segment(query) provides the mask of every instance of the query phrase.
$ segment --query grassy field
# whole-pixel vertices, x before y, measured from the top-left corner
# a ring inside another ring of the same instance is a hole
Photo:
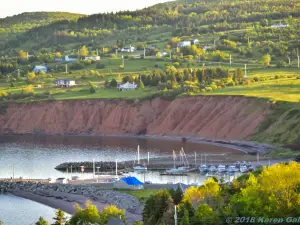
[[[241,86],[227,87],[223,89],[212,92],[204,93],[200,93],[203,95],[232,95],[249,96],[253,97],[264,98],[279,101],[300,102],[300,79],[294,78],[284,78],[276,79],[265,81],[261,81],[259,82]],[[280,73],[285,74],[285,71]]]
[[[134,196],[139,199],[140,202],[144,204],[149,197],[159,192],[159,190],[148,189],[134,190],[116,189],[115,190],[120,192],[129,194]]]

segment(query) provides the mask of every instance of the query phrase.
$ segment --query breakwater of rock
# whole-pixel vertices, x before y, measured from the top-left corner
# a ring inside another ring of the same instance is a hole
[[[137,209],[140,205],[139,200],[134,196],[116,191],[110,190],[102,190],[90,185],[86,185],[54,184],[47,184],[36,182],[22,182],[0,181],[0,193],[12,193],[12,194],[16,191],[28,192],[37,195],[45,197],[54,197],[58,199],[63,199],[68,194],[72,194],[85,196],[92,200],[97,199],[101,199],[101,203],[102,202],[106,204],[111,204],[128,211],[133,211]],[[68,201],[68,199],[65,200]]]
[[[65,171],[68,169],[69,172],[72,168],[73,173],[75,171],[81,172],[81,166],[85,167],[84,168],[84,171],[93,171],[93,162],[89,161],[85,161],[87,162],[66,162],[59,165],[55,167],[56,170]],[[95,172],[97,172],[98,171],[97,167],[100,167],[99,172],[110,172],[116,169],[116,162],[95,162]],[[118,170],[120,171],[124,170],[125,171],[129,171],[134,169],[132,168],[138,164],[135,164],[131,161],[125,161],[123,162],[118,162]],[[145,164],[146,167],[151,170],[167,169],[169,166],[165,164],[161,164],[158,163],[154,164]],[[184,166],[183,164],[181,165],[176,165],[179,166]]]

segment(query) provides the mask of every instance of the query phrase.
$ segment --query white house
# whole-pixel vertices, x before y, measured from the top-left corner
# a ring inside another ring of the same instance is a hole
[[[64,88],[65,87],[75,86],[76,84],[74,80],[64,79],[59,79],[55,81],[55,82],[56,87]]]
[[[134,52],[135,51],[135,47],[129,46],[131,47],[122,48],[121,51],[122,52]]]
[[[69,57],[70,56],[65,56],[65,61],[68,62],[73,62],[77,61],[77,58]]]
[[[98,61],[100,61],[100,56],[89,56],[85,57],[85,60]]]
[[[179,48],[183,47],[187,47],[191,46],[191,41],[181,41],[183,42],[179,42],[178,45]]]
[[[204,45],[203,50],[207,51],[206,50],[214,48],[211,46],[205,46]]]
[[[127,82],[124,84],[120,84],[118,85],[118,89],[121,91],[134,90],[138,87],[137,86],[134,82],[132,83]]]
[[[289,25],[281,24],[274,24],[276,25],[272,25],[271,28],[287,28],[288,26]]]
[[[192,43],[195,45],[198,45],[199,44],[199,40],[198,39],[194,39],[193,41],[192,39]]]
[[[67,182],[69,181],[65,178],[58,178],[57,180],[56,178],[56,183],[65,184],[69,183]]]

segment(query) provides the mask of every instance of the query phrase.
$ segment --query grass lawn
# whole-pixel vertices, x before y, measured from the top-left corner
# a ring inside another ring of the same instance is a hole
[[[134,196],[137,198],[138,198],[139,201],[144,204],[149,197],[159,192],[161,190],[145,189],[138,190],[122,189],[113,189],[122,193],[126,193]]]
[[[223,89],[214,91],[212,92],[202,93],[202,95],[234,95],[249,96],[262,98],[266,98],[279,101],[300,102],[300,79],[294,78],[289,78],[269,80],[264,82],[253,83],[249,85],[237,86],[231,87],[227,87]]]
[[[99,88],[96,93],[91,94],[89,91],[89,87],[82,87],[80,88],[74,88],[67,90],[62,91],[57,93],[53,95],[54,99],[59,100],[83,99],[88,99],[119,98],[124,98],[129,99],[142,98],[148,96],[152,94],[157,90],[153,88],[146,88],[142,90],[140,89],[129,91],[125,91],[121,92],[119,91],[115,88]]]

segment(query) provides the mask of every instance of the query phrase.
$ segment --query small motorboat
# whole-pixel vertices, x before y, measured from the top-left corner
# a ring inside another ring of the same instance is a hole
[[[201,165],[199,168],[200,172],[203,173],[207,172],[208,171],[208,167],[205,165]]]
[[[212,165],[212,167],[211,165],[208,169],[209,172],[213,173],[217,171],[217,167]]]
[[[139,165],[138,166],[134,166],[133,169],[137,171],[143,171],[147,170],[147,167]]]
[[[245,173],[248,172],[248,167],[245,165],[241,165],[240,167],[240,171],[241,173]]]
[[[187,172],[187,168],[185,167],[180,167],[176,168],[173,168],[166,170],[166,173],[169,174],[178,174],[182,173]]]
[[[232,165],[230,166],[229,166],[227,171],[230,173],[234,173],[239,171],[237,167],[236,169],[236,166]]]
[[[217,169],[219,173],[223,173],[227,172],[227,170],[225,166],[223,165],[219,165]]]

